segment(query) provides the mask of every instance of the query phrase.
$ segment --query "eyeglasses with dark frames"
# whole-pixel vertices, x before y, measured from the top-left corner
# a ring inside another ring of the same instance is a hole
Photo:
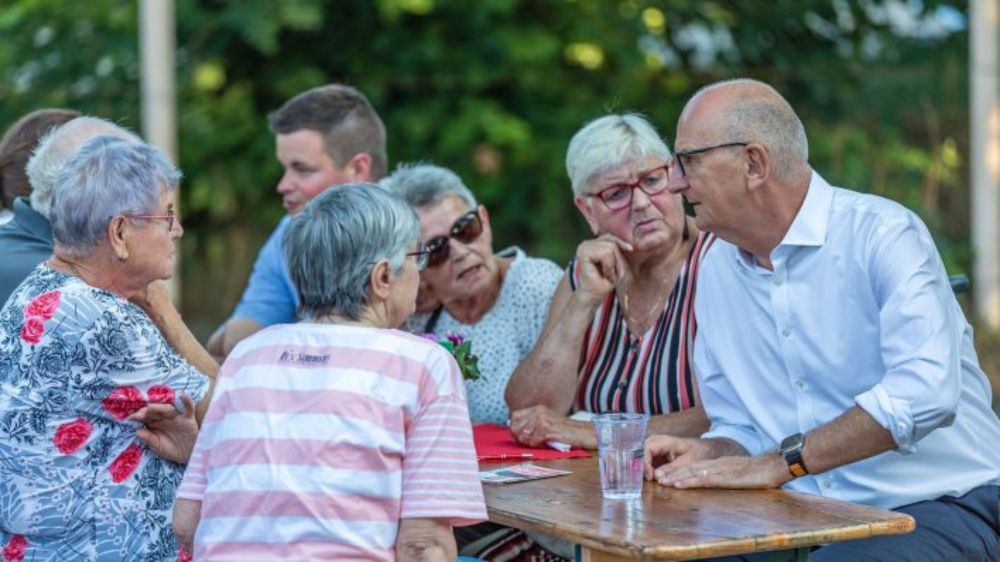
[[[168,231],[172,231],[176,220],[176,214],[173,209],[169,209],[164,215],[136,214],[123,215],[132,219],[155,220],[164,220],[168,221]]]
[[[636,181],[619,183],[607,187],[594,194],[582,194],[586,197],[595,197],[600,199],[608,209],[615,211],[629,207],[632,203],[634,190],[640,189],[649,196],[654,196],[664,191],[668,185],[668,165],[663,165],[640,173]]]
[[[674,152],[674,162],[677,163],[681,173],[681,176],[686,177],[686,171],[684,161],[688,157],[708,152],[716,149],[740,146],[740,147],[744,147],[748,145],[748,142],[729,142],[695,149],[683,151]]]
[[[453,238],[463,243],[469,243],[477,239],[482,233],[483,227],[478,210],[472,210],[457,218],[449,230],[448,235],[434,237],[424,243],[428,256],[427,267],[436,267],[446,262],[450,255],[450,248],[449,239]]]
[[[429,253],[425,246],[421,243],[416,251],[406,253],[407,257],[411,256],[415,257],[416,264],[419,271],[423,271],[428,265]]]

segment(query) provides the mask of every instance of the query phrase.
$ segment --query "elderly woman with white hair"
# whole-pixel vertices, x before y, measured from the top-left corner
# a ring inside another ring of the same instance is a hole
[[[428,265],[420,277],[429,291],[428,300],[442,303],[436,311],[408,324],[408,328],[419,332],[432,333],[441,339],[453,333],[471,341],[472,351],[478,356],[482,377],[466,382],[472,422],[506,423],[509,417],[503,394],[511,373],[530,350],[541,333],[551,299],[561,276],[560,268],[551,261],[527,256],[520,248],[511,247],[494,254],[492,231],[488,213],[454,172],[436,165],[416,163],[399,166],[393,174],[381,181],[381,186],[403,197],[416,212],[420,220],[421,236],[428,250]]]
[[[54,188],[51,211],[55,247],[53,257],[39,265],[14,292],[0,313],[0,540],[5,560],[177,560],[180,548],[170,529],[170,508],[197,433],[196,421],[207,407],[215,364],[187,330],[158,281],[173,275],[176,242],[184,232],[173,210],[172,195],[181,173],[152,146],[110,137],[96,137],[82,146],[68,161]]]
[[[370,184],[348,184],[322,193],[292,218],[282,240],[290,275],[300,295],[303,322],[271,326],[238,344],[221,369],[218,392],[206,418],[175,506],[174,528],[185,544],[192,545],[196,560],[454,560],[456,548],[451,526],[473,523],[487,518],[459,367],[445,348],[424,338],[393,329],[413,312],[420,271],[428,256],[419,243],[417,218],[401,199]]]
[[[505,396],[513,413],[511,430],[517,440],[532,445],[554,440],[588,448],[597,447],[593,430],[589,422],[567,417],[572,412],[596,413],[635,412],[651,414],[649,432],[697,437],[709,426],[700,405],[691,363],[696,325],[693,308],[699,265],[714,241],[714,235],[698,231],[693,220],[685,216],[681,197],[666,190],[672,154],[651,125],[639,114],[609,115],[590,122],[572,137],[565,161],[577,206],[596,238],[581,243],[555,295],[543,336],[512,377]]]

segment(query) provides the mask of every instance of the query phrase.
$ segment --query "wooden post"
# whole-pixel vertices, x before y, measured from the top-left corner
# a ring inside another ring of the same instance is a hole
[[[979,320],[994,328],[1000,327],[1000,74],[997,69],[1000,58],[1000,2],[996,0],[971,0],[969,14],[970,36],[970,118],[971,140],[970,177],[972,193],[972,244],[974,255],[972,282],[975,310]]]
[[[140,31],[142,132],[145,140],[163,150],[170,159],[177,163],[176,141],[175,60],[176,37],[174,0],[141,0],[139,6]],[[180,258],[176,262],[174,275],[168,283],[175,305],[180,305]],[[175,208],[179,208],[177,199],[179,194],[175,190]]]

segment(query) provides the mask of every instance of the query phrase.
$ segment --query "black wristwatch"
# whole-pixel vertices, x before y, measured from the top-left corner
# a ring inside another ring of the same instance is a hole
[[[804,435],[801,433],[796,433],[783,439],[780,445],[781,452],[791,474],[796,478],[809,474],[809,472],[802,458],[802,449],[804,445]]]

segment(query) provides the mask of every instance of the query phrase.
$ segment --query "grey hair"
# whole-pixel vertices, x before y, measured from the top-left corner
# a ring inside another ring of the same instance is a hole
[[[97,136],[111,136],[134,142],[141,142],[140,138],[133,133],[107,120],[90,116],[81,116],[53,129],[41,138],[26,167],[27,176],[32,189],[30,200],[32,208],[46,218],[51,220],[50,211],[53,190],[63,168],[75,151],[86,141]]]
[[[437,204],[447,197],[456,196],[468,205],[468,209],[476,209],[478,205],[474,196],[457,174],[447,168],[423,162],[401,163],[390,176],[382,179],[379,185],[383,188],[400,196],[415,209]]]
[[[409,246],[419,238],[419,224],[414,211],[398,196],[368,183],[350,183],[322,192],[291,218],[282,240],[290,275],[300,297],[300,313],[316,317],[335,314],[354,320],[358,319],[368,302],[370,276],[374,264],[381,259],[388,259],[392,271],[396,272],[403,264]]]
[[[654,128],[645,117],[637,113],[609,115],[592,120],[574,134],[569,144],[566,155],[566,169],[575,195],[581,195],[584,186],[594,175],[629,161],[651,155],[662,157],[665,161],[671,158],[670,149]]]
[[[89,255],[104,237],[109,221],[118,215],[155,213],[165,192],[171,192],[178,184],[182,174],[157,148],[141,142],[132,142],[118,137],[98,136],[89,140],[70,157],[59,176],[52,193],[51,218],[54,239],[60,246],[73,255]]]
[[[726,140],[742,142],[756,141],[766,146],[774,163],[775,175],[780,177],[784,174],[798,172],[808,161],[809,151],[807,135],[803,124],[789,103],[771,85],[752,79],[740,78],[718,82],[700,89],[695,96],[704,91],[721,87],[735,87],[736,92],[728,106],[728,136]]]

